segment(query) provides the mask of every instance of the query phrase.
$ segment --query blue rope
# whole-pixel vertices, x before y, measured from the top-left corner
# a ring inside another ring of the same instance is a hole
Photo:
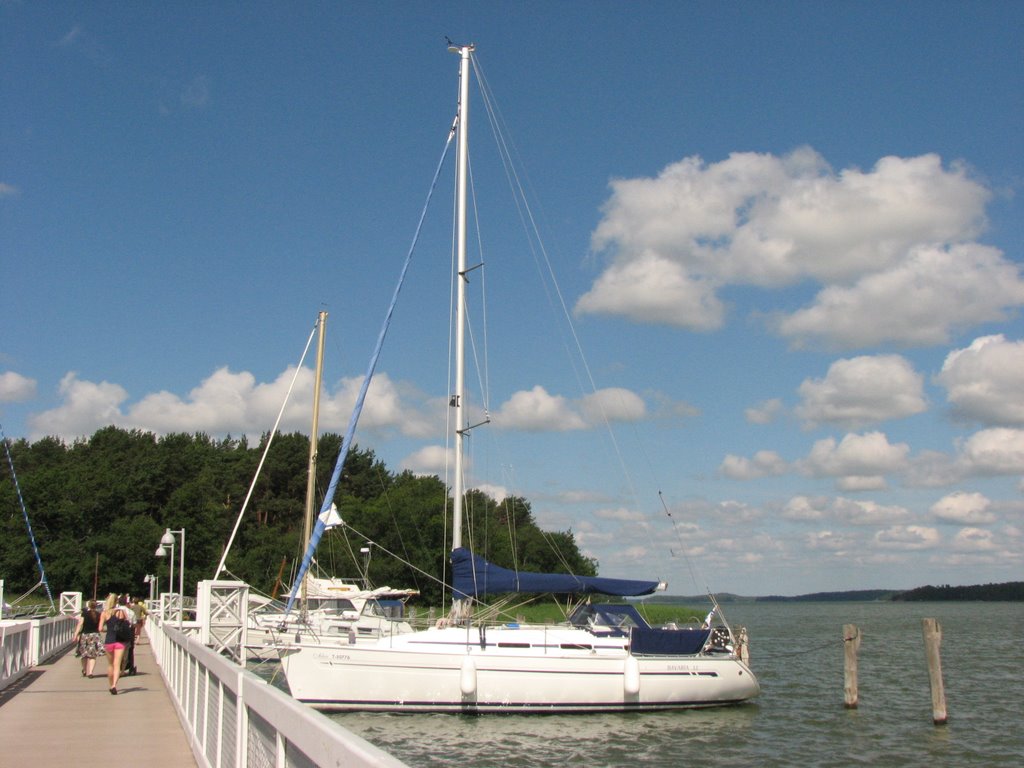
[[[285,612],[286,616],[291,611],[303,579],[311,564],[313,556],[325,529],[325,524],[322,518],[331,507],[345,462],[363,406],[368,388],[374,373],[393,314],[424,223],[427,211],[456,128],[453,124],[436,170],[410,246],[374,349],[351,416],[322,506],[313,530],[303,559],[290,592]]]
[[[7,438],[3,431],[2,425],[0,425],[0,438],[3,442],[11,474],[26,525],[41,577],[41,582],[44,586],[52,610],[54,606],[53,599],[43,566],[40,553],[34,535],[15,470],[13,460]]]

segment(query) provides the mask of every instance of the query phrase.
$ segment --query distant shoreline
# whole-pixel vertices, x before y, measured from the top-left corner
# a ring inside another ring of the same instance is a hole
[[[859,590],[820,592],[791,596],[770,595],[764,596],[744,596],[727,593],[714,596],[721,603],[792,602],[837,602],[868,601],[890,602],[933,601],[986,601],[1001,602],[1024,601],[1024,581],[964,586],[923,586],[908,590]],[[647,601],[656,603],[690,603],[706,599],[705,595],[691,596],[658,596]]]

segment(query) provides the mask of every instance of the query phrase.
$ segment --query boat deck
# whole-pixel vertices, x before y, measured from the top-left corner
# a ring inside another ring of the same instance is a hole
[[[135,648],[138,675],[120,678],[116,697],[108,692],[106,659],[98,659],[93,679],[82,678],[80,660],[73,654],[73,648],[38,665],[8,687],[0,690],[0,747],[5,765],[73,766],[83,768],[138,764],[159,768],[178,768],[197,765],[171,700],[144,634]]]

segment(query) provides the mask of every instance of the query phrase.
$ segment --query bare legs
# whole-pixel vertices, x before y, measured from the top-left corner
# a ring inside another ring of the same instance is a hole
[[[118,680],[120,676],[122,658],[124,654],[124,648],[115,648],[111,654],[108,654],[108,667],[107,676],[111,693],[116,693],[116,688]]]

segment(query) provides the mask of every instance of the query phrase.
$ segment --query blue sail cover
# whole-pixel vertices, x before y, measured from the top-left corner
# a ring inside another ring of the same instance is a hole
[[[451,559],[453,567],[453,587],[456,598],[477,597],[488,594],[514,593],[601,594],[616,596],[638,596],[652,594],[659,587],[659,582],[578,576],[570,574],[552,574],[519,572],[497,566],[464,548],[458,548],[452,551]]]

